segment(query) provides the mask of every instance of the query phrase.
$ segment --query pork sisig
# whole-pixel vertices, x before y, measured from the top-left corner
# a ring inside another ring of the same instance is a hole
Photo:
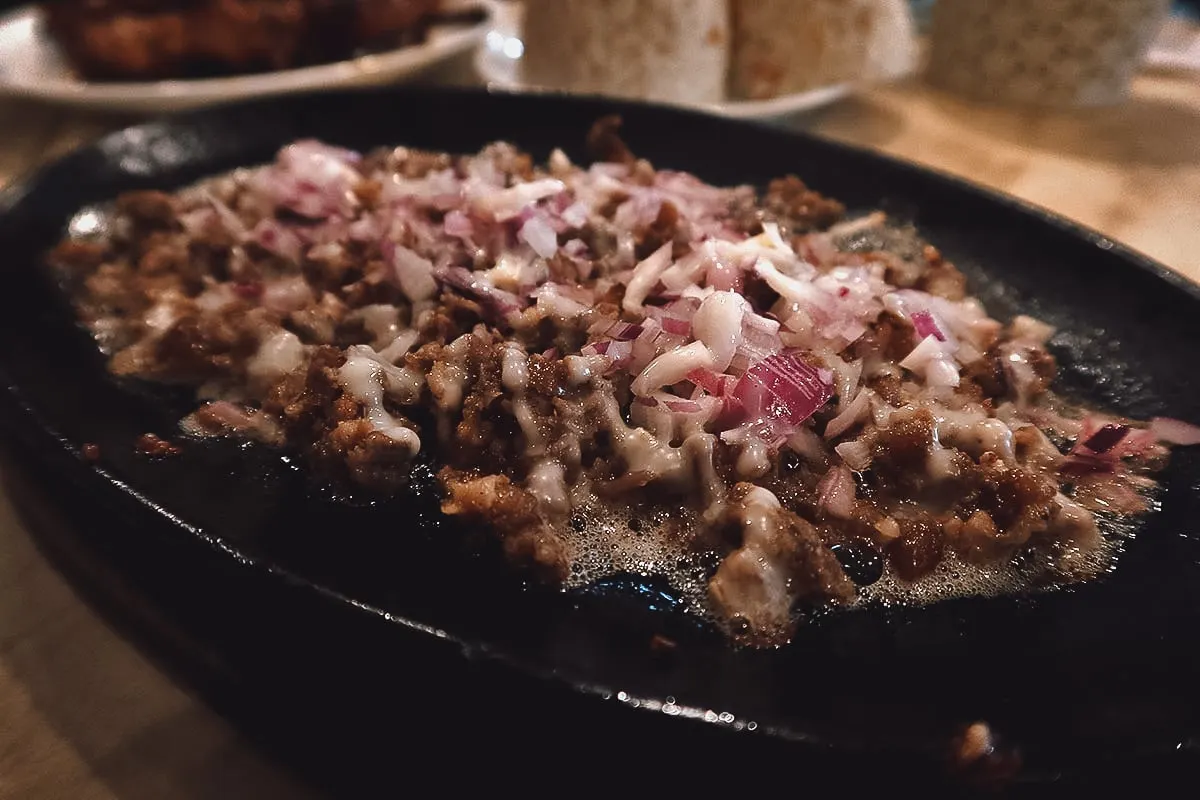
[[[634,157],[608,119],[597,123],[589,142],[598,160],[582,167],[557,150],[543,166],[506,142],[463,156],[400,147],[361,154],[311,140],[284,146],[273,163],[217,176],[174,193],[125,193],[102,215],[84,213],[50,258],[70,286],[78,313],[107,354],[114,375],[195,387],[199,405],[181,424],[191,436],[241,436],[303,453],[313,472],[381,492],[405,492],[417,457],[435,459],[444,513],[492,531],[512,564],[554,585],[572,587],[620,570],[663,575],[739,642],[766,647],[787,642],[802,611],[875,598],[916,597],[931,584],[984,593],[1004,574],[1057,585],[1090,578],[1111,567],[1115,539],[1102,525],[1146,513],[1169,445],[1200,443],[1197,428],[1166,418],[1139,422],[1072,406],[1055,395],[1049,326],[1027,316],[999,322],[968,294],[963,275],[917,232],[878,213],[847,219],[843,206],[788,175],[764,188],[721,187]]]

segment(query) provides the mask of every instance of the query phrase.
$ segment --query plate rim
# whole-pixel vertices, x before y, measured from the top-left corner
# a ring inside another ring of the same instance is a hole
[[[659,101],[658,105],[686,110],[704,112],[737,120],[770,119],[817,110],[847,97],[860,87],[851,82],[843,82],[763,100],[730,100],[714,103],[694,103],[667,100]],[[489,53],[487,46],[478,49],[474,59],[474,66],[487,90],[494,93],[561,96],[574,95],[585,97],[601,97],[591,92],[575,92],[526,84],[506,76],[494,64],[498,57]],[[616,96],[603,95],[607,99],[636,102],[654,102]]]

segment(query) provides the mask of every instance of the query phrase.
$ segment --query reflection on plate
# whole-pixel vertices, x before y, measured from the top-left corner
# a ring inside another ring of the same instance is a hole
[[[474,47],[489,29],[494,8],[490,0],[464,4],[484,7],[490,18],[476,23],[433,26],[424,43],[332,63],[266,73],[206,79],[118,83],[90,83],[78,78],[42,27],[40,13],[34,6],[25,6],[0,17],[0,96],[24,97],[78,107],[131,112],[171,112],[241,100],[323,89],[381,85],[399,82]]]
[[[522,83],[520,63],[524,53],[524,44],[520,37],[521,19],[520,7],[509,2],[496,8],[494,14],[495,25],[487,34],[484,46],[479,49],[476,59],[476,67],[486,85],[492,90],[506,92],[547,93],[554,94],[558,91]],[[764,100],[731,100],[714,104],[692,104],[680,102],[675,105],[709,112],[732,118],[767,120],[802,113],[828,105],[848,95],[854,88],[853,84],[843,83]],[[886,75],[885,79],[902,78],[911,69],[907,66],[895,73]]]

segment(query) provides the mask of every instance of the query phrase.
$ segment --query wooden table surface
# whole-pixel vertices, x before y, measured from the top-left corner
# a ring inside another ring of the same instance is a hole
[[[0,492],[0,798],[302,798],[318,794],[253,746],[228,723],[166,675],[84,600],[46,561],[16,517],[6,494]],[[1138,77],[1131,102],[1119,108],[1078,112],[1030,112],[972,106],[913,85],[871,91],[790,123],[840,139],[870,146],[964,176],[1060,212],[1156,258],[1193,279],[1200,280],[1200,77],[1159,73]],[[0,106],[0,181],[8,181],[39,163],[130,120],[11,103]]]

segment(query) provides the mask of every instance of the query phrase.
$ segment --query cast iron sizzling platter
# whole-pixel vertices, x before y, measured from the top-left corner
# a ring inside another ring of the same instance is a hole
[[[1200,290],[1155,263],[1053,216],[931,171],[811,137],[674,110],[606,101],[439,91],[333,94],[237,107],[130,128],[81,149],[6,192],[0,210],[4,287],[0,295],[0,412],[23,456],[47,469],[73,507],[89,509],[99,537],[138,531],[175,559],[161,561],[165,582],[188,580],[276,615],[266,637],[294,636],[320,651],[325,632],[377,661],[389,653],[406,662],[464,656],[521,679],[522,691],[594,695],[583,710],[622,704],[676,717],[705,716],[736,739],[844,752],[936,758],[960,724],[985,719],[1022,750],[1023,776],[1032,779],[1183,748],[1196,730],[1200,650],[1191,645],[1200,623],[1200,457],[1179,449],[1163,477],[1162,509],[1144,524],[1111,576],[1069,591],[1018,599],[952,601],[921,609],[864,610],[830,615],[802,627],[791,646],[772,652],[734,651],[720,635],[673,611],[671,597],[645,581],[620,580],[567,596],[524,586],[486,551],[474,556],[437,517],[431,496],[346,504],[312,487],[302,469],[260,448],[226,442],[186,444],[180,457],[154,461],[135,455],[131,442],[147,430],[171,437],[190,402],[178,393],[116,383],[40,264],[76,209],[137,187],[171,189],[213,173],[268,160],[286,141],[311,136],[360,150],[392,143],[467,153],[496,138],[513,141],[542,159],[557,145],[582,162],[584,136],[596,117],[617,111],[630,147],[659,166],[688,170],[713,183],[757,183],[789,172],[856,209],[882,207],[908,220],[962,268],[994,317],[1025,310],[1059,327],[1060,389],[1141,419],[1160,414],[1200,422],[1200,399],[1189,389],[1200,330]],[[78,455],[87,441],[101,446],[99,465]],[[656,633],[678,643],[667,655],[649,644]],[[626,712],[622,725],[639,726],[648,717]]]

